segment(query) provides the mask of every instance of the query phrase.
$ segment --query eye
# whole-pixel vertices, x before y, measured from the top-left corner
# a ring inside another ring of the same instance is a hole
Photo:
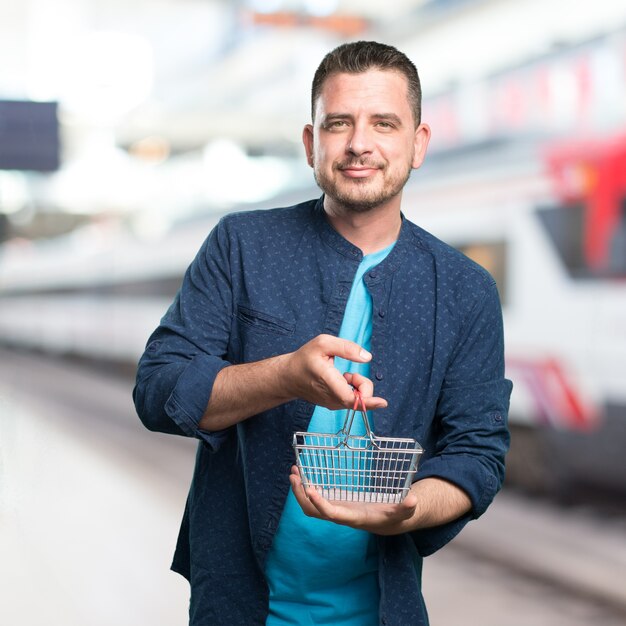
[[[328,119],[323,122],[322,127],[326,130],[330,131],[337,130],[342,130],[349,126],[349,120],[342,118],[333,117],[333,118]]]

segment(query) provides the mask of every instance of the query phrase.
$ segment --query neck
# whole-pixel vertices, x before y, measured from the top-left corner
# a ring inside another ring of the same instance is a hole
[[[328,219],[335,230],[351,243],[361,249],[364,255],[371,254],[389,246],[398,239],[401,226],[400,202],[399,196],[394,204],[389,203],[361,213],[354,211],[336,203],[326,196],[324,200],[324,209]]]

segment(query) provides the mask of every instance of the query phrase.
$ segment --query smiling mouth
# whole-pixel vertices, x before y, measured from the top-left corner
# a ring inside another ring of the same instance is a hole
[[[343,175],[352,178],[365,178],[374,174],[378,171],[378,168],[345,168],[341,170]]]
[[[345,176],[349,178],[366,178],[373,175],[381,169],[381,167],[375,164],[364,163],[360,164],[355,163],[353,164],[340,164],[338,167],[339,171]]]

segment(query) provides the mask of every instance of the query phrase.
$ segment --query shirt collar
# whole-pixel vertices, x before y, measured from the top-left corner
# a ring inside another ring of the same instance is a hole
[[[318,231],[322,240],[333,249],[340,254],[351,260],[360,262],[363,258],[362,250],[348,241],[333,228],[324,210],[324,194],[315,203],[313,210],[313,217]],[[389,254],[377,267],[378,274],[383,277],[394,272],[399,268],[404,257],[411,237],[405,216],[401,214],[402,222],[398,239],[394,247]]]

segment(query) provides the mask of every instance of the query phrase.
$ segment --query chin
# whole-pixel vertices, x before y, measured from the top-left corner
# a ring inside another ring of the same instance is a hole
[[[355,212],[362,213],[370,211],[387,203],[397,196],[401,189],[393,193],[377,193],[373,192],[367,193],[364,189],[364,193],[342,193],[335,190],[330,190],[325,193],[348,210]]]
[[[342,205],[347,210],[356,213],[366,213],[380,206],[385,201],[373,200],[358,200],[352,199],[336,198],[336,201]]]
[[[362,179],[347,185],[342,181],[337,181],[314,171],[315,180],[324,193],[336,203],[347,211],[355,213],[365,213],[377,208],[393,199],[401,192],[403,185],[398,185],[398,190],[384,186],[383,190],[378,186],[379,181],[374,181]]]

